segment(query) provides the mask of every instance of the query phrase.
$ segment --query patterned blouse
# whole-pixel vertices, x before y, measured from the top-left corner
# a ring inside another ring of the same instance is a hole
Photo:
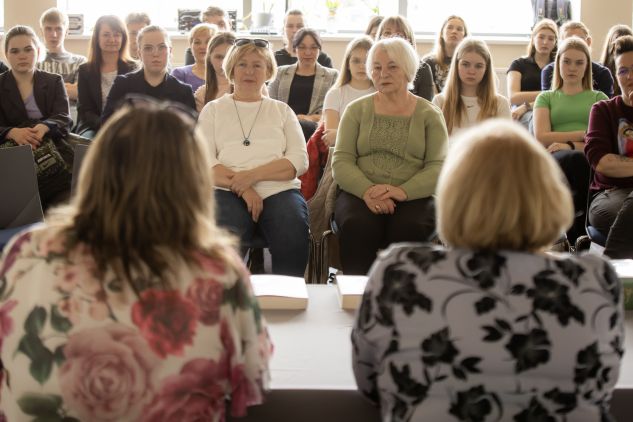
[[[618,378],[624,335],[621,285],[611,265],[598,256],[562,257],[516,252],[476,252],[465,250],[450,250],[419,244],[399,244],[382,253],[373,267],[352,334],[354,371],[359,389],[380,407],[384,421],[575,421],[609,421],[609,399]]]
[[[224,264],[201,253],[196,256],[200,267],[182,264],[172,284],[179,287],[172,290],[161,289],[156,280],[135,278],[140,298],[110,270],[98,279],[95,261],[84,244],[66,251],[63,236],[56,230],[44,227],[20,235],[6,248],[0,264],[0,332],[1,358],[4,367],[0,406],[8,421],[112,422],[127,421],[224,421],[227,398],[233,415],[244,415],[247,406],[262,403],[262,393],[268,384],[268,363],[271,345],[245,270],[237,273]]]

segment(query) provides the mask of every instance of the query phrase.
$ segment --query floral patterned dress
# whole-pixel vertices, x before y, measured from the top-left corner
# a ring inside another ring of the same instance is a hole
[[[261,403],[263,390],[268,386],[268,361],[271,345],[245,270],[238,273],[222,263],[201,253],[196,256],[199,267],[182,264],[170,285],[179,287],[169,290],[161,289],[156,280],[135,280],[141,288],[138,296],[110,271],[98,279],[94,260],[85,244],[66,252],[63,238],[57,230],[45,227],[20,235],[6,248],[0,264],[0,332],[1,358],[4,368],[0,407],[10,422],[29,421],[73,422],[126,421],[222,421],[225,417],[225,401],[230,397],[230,406],[233,416],[244,415],[247,406]]]
[[[418,244],[400,244],[382,253],[373,267],[352,334],[354,371],[359,389],[380,407],[384,421],[544,421],[608,421],[611,392],[617,381],[623,349],[624,322],[621,285],[611,265],[598,256],[560,257],[507,251],[489,252],[450,250]]]

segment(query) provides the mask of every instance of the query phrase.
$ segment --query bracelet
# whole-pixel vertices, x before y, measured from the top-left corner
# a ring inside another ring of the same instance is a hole
[[[528,103],[527,101],[522,104],[523,105],[526,107],[527,111],[531,111],[532,109],[532,108],[529,102]]]
[[[569,147],[570,145],[571,150],[575,150],[576,148],[574,143],[570,140],[569,140],[565,142]]]

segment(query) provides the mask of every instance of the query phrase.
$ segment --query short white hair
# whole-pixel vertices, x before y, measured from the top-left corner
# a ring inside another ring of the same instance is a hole
[[[414,81],[419,65],[419,59],[417,53],[410,43],[403,39],[398,37],[394,37],[380,40],[373,44],[368,53],[366,64],[366,70],[368,75],[372,75],[372,68],[376,51],[380,48],[386,52],[390,59],[394,61],[404,72],[410,85]]]

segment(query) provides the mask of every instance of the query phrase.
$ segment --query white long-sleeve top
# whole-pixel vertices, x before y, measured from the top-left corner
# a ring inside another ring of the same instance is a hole
[[[308,169],[308,159],[305,140],[297,117],[287,104],[267,97],[263,97],[259,113],[260,102],[249,102],[233,101],[233,95],[226,95],[207,104],[200,113],[198,121],[198,128],[208,143],[211,154],[212,167],[221,164],[233,171],[249,170],[282,158],[288,159],[297,171],[293,179],[285,181],[260,181],[253,186],[254,190],[263,198],[291,189],[300,189],[301,183],[298,177]],[[245,135],[250,139],[250,145],[244,146]]]

